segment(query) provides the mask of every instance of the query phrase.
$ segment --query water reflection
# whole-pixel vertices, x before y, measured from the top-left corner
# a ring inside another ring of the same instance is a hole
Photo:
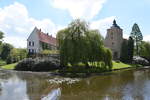
[[[61,91],[59,87],[58,89],[52,90],[53,91],[49,93],[48,96],[45,97],[40,100],[59,100],[59,99],[61,95]]]
[[[99,76],[95,76],[87,78],[79,79],[66,78],[50,76],[49,74],[33,73],[18,72],[4,71],[0,70],[0,100],[150,100],[150,69],[145,69],[147,70],[134,70],[120,71],[116,73],[108,75]]]
[[[6,80],[1,80],[0,84],[1,86],[1,93],[0,100],[10,100],[11,97],[11,100],[28,100],[28,97],[26,93],[27,92],[26,83],[25,81],[20,81],[17,76],[12,76],[12,77]]]

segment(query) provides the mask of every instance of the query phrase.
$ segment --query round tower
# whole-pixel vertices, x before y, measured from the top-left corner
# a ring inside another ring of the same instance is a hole
[[[104,45],[112,51],[113,59],[115,60],[119,60],[120,59],[121,49],[122,44],[123,40],[123,31],[117,24],[115,19],[113,22],[113,25],[109,28],[111,29],[107,29],[107,33],[104,43]]]

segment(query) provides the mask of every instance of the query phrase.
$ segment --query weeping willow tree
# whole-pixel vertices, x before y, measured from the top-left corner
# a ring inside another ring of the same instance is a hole
[[[103,43],[103,38],[98,30],[90,30],[89,28],[89,24],[82,20],[78,19],[76,19],[68,25],[68,27],[64,29],[59,31],[57,34],[57,39],[59,44],[60,54],[61,65],[66,66],[67,66],[69,62],[72,66],[75,66],[80,62],[84,63],[87,66],[89,66],[88,62],[94,63],[95,62],[104,62],[105,67],[106,66],[109,66],[110,69],[112,65],[112,56],[110,50],[104,48]]]

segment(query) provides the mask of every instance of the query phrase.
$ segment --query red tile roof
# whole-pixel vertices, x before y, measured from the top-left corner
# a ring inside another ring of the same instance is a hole
[[[56,46],[57,44],[56,38],[53,37],[49,35],[42,32],[41,31],[41,30],[38,31],[39,39],[41,42],[47,43],[51,45]]]

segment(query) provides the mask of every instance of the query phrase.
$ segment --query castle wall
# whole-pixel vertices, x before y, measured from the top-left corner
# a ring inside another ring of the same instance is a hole
[[[123,30],[117,27],[111,27],[111,28],[107,30],[107,34],[105,39],[104,44],[107,48],[111,49],[113,55],[113,59],[116,60],[120,59],[121,52],[121,48],[123,40]]]

